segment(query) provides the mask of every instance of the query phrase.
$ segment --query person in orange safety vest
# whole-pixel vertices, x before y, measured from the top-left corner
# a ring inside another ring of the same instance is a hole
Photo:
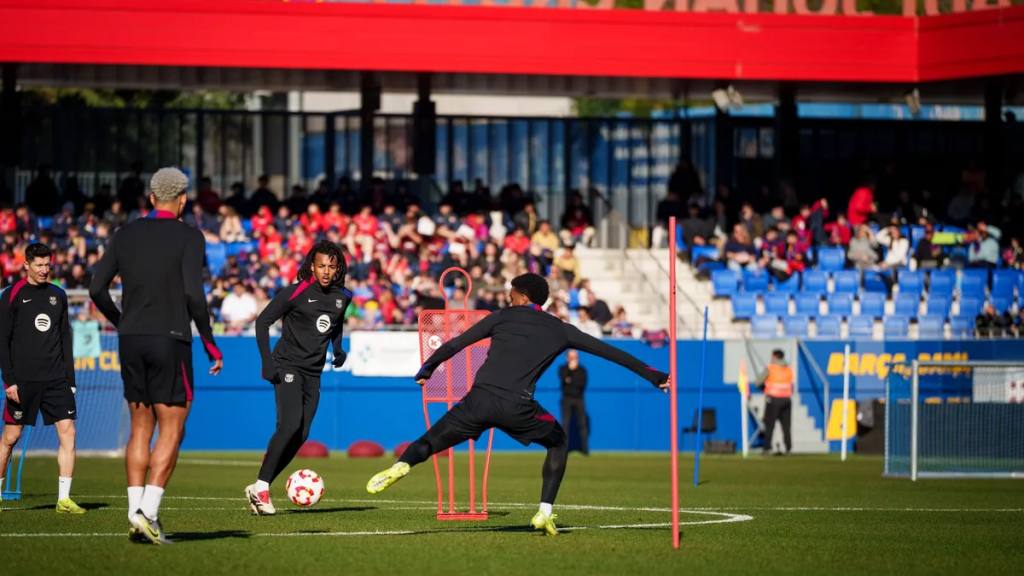
[[[793,369],[787,364],[783,350],[777,349],[772,352],[770,362],[758,379],[764,389],[765,397],[765,411],[764,415],[765,439],[763,453],[768,455],[772,450],[772,441],[776,422],[780,423],[782,428],[786,453],[791,452],[792,444],[790,427],[791,421],[791,402],[795,381]]]

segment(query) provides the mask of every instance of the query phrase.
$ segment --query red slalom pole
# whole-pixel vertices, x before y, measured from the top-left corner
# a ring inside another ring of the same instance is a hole
[[[676,217],[669,217],[669,254],[670,258],[669,269],[670,292],[669,297],[669,344],[670,366],[670,421],[671,503],[672,547],[677,550],[680,546],[679,507],[678,450],[678,403],[677,353],[676,276],[677,248],[676,229]]]

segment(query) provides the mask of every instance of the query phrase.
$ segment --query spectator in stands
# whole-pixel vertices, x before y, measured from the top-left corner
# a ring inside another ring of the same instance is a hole
[[[879,255],[877,249],[877,245],[870,228],[866,225],[862,224],[856,228],[856,236],[851,239],[847,252],[847,258],[855,268],[862,270],[870,269],[874,269],[878,263],[879,259]]]
[[[582,195],[577,190],[569,196],[566,209],[562,216],[560,236],[564,245],[581,243],[585,246],[589,246],[595,232],[590,212],[584,203]]]
[[[755,272],[760,269],[757,259],[757,251],[745,225],[740,222],[733,227],[733,233],[725,244],[724,248],[726,264],[730,269],[738,272],[744,269]]]
[[[117,195],[117,199],[120,200],[122,208],[129,213],[137,209],[141,200],[145,199],[146,185],[141,178],[142,166],[141,162],[134,162],[131,167],[131,173],[121,183]]]
[[[269,176],[265,174],[258,176],[258,185],[251,198],[249,204],[251,212],[255,212],[264,206],[268,207],[272,212],[276,211],[279,203],[278,197],[269,187]]]
[[[516,227],[523,229],[528,236],[532,235],[538,228],[540,220],[536,210],[536,204],[531,200],[527,200],[522,205],[522,209],[515,215],[514,220]]]
[[[247,328],[256,318],[259,312],[259,308],[256,299],[247,287],[236,278],[233,282],[232,290],[223,300],[220,308],[222,320],[225,322],[230,333],[238,333]]]
[[[665,245],[667,231],[670,217],[676,217],[677,223],[681,222],[685,214],[685,207],[680,194],[676,191],[670,188],[665,198],[658,203],[656,210],[656,222],[652,232],[652,247],[656,248],[660,248]]]
[[[611,334],[613,337],[626,338],[630,338],[634,337],[634,327],[633,323],[629,321],[624,307],[618,306],[615,311],[614,318],[611,324]]]
[[[226,206],[221,207],[222,220],[220,224],[219,236],[221,241],[226,242],[246,242],[248,239],[240,218],[233,208]]]
[[[850,199],[847,212],[847,218],[851,226],[856,227],[867,223],[877,211],[877,206],[874,196],[874,186],[866,184],[856,188]]]
[[[714,221],[702,215],[700,206],[694,203],[688,204],[688,217],[682,221],[684,240],[687,246],[703,246],[711,243],[714,239]]]
[[[504,244],[505,249],[520,256],[524,256],[528,251],[530,247],[530,240],[527,236],[523,228],[519,228],[517,227],[510,236],[506,236]]]
[[[458,217],[454,212],[452,204],[442,201],[438,208],[438,212],[434,219],[435,224],[438,226],[444,226],[451,230],[455,230],[458,228],[460,221]]]
[[[968,245],[968,265],[972,267],[982,267],[993,268],[998,266],[1000,254],[998,240],[1001,236],[1001,231],[997,228],[988,224],[984,221],[979,221],[964,237],[964,243]]]
[[[1003,253],[1003,260],[1006,266],[1019,270],[1024,269],[1024,249],[1019,238],[1014,237],[1010,239],[1010,244]]]
[[[932,225],[925,225],[924,236],[919,240],[914,252],[913,260],[918,270],[926,270],[938,268],[942,262],[942,250],[941,246],[933,244],[934,232]]]
[[[217,215],[223,203],[220,198],[220,194],[213,188],[211,178],[205,176],[200,179],[199,188],[197,193],[196,202],[206,214],[213,215]]]
[[[536,231],[531,238],[531,242],[538,245],[552,255],[559,248],[559,239],[552,229],[550,223],[546,220],[541,220]]]
[[[910,249],[910,243],[908,239],[903,236],[900,227],[894,224],[892,224],[887,227],[879,231],[876,237],[877,244],[887,248],[885,256],[881,263],[880,267],[884,270],[896,270],[901,269],[907,266]]]
[[[599,339],[603,337],[603,333],[600,325],[594,320],[590,316],[589,312],[584,308],[580,308],[577,313],[577,318],[573,325],[577,327],[580,331]]]
[[[781,205],[776,205],[771,209],[769,213],[765,214],[762,219],[762,224],[765,229],[776,228],[781,232],[785,232],[789,230],[790,220],[786,215],[784,207]]]
[[[844,247],[849,245],[853,235],[853,230],[845,214],[841,213],[836,215],[836,220],[825,224],[824,227],[827,238],[827,243],[832,246]]]
[[[230,186],[231,194],[225,199],[224,203],[233,209],[240,217],[247,218],[251,216],[249,209],[249,203],[246,197],[244,185],[242,182],[235,182]]]
[[[785,272],[781,279],[788,279],[797,273],[801,273],[806,270],[808,263],[807,255],[809,248],[808,244],[801,240],[796,231],[791,230],[786,233],[784,250]],[[776,268],[781,270],[781,266]]]
[[[561,271],[563,277],[567,283],[571,285],[577,278],[580,278],[580,263],[575,255],[573,245],[570,244],[565,246],[554,260],[553,265]]]
[[[292,214],[302,214],[306,211],[309,201],[305,187],[299,184],[294,184],[291,189],[291,194],[285,203]]]
[[[751,203],[745,201],[741,206],[739,216],[739,222],[746,230],[749,238],[760,238],[764,233],[765,229],[764,224],[760,215],[756,213]]]
[[[1008,311],[997,311],[991,302],[987,302],[982,311],[976,319],[976,329],[980,337],[996,338],[1005,336],[1013,323],[1013,320]]]
[[[60,208],[60,192],[50,173],[50,166],[45,164],[39,166],[36,177],[28,186],[25,192],[28,209],[37,216],[53,216]]]

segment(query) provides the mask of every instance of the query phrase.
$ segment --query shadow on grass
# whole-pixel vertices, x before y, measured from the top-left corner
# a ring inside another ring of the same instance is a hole
[[[89,511],[101,509],[110,507],[110,504],[106,503],[79,503],[79,506]],[[42,504],[37,506],[21,508],[24,510],[29,510],[33,511],[38,510],[53,510],[55,506],[52,504]]]
[[[320,507],[305,509],[291,509],[287,510],[287,514],[320,514],[346,512],[360,512],[377,510],[377,507],[371,506],[354,506],[350,507]]]
[[[250,532],[237,530],[220,530],[222,531],[204,532],[179,532],[171,533],[167,536],[174,542],[188,542],[227,539],[249,539],[252,535]]]

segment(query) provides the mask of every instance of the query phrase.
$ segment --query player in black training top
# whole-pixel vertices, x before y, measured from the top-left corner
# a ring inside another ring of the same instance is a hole
[[[480,434],[490,428],[498,428],[526,446],[534,441],[548,449],[542,472],[543,480],[540,509],[530,522],[534,527],[551,535],[557,534],[552,509],[566,466],[567,454],[566,435],[560,424],[533,398],[537,380],[553,361],[567,348],[582,350],[626,367],[661,389],[668,389],[668,375],[646,365],[634,357],[587,334],[539,309],[548,298],[549,288],[545,278],[535,274],[524,274],[512,280],[509,299],[513,306],[488,315],[461,335],[438,347],[414,378],[423,386],[441,364],[471,344],[486,338],[491,339],[486,360],[477,372],[471,391],[421,437],[411,444],[392,467],[373,476],[367,484],[367,491],[373,494],[381,492],[406,475],[411,467],[424,461],[432,455]]]
[[[274,384],[277,415],[276,430],[269,442],[256,482],[244,489],[252,513],[259,515],[272,515],[276,512],[269,495],[269,486],[292,460],[307,438],[318,406],[321,374],[324,368],[328,344],[332,347],[334,367],[341,367],[347,357],[341,346],[344,315],[353,294],[344,288],[346,265],[342,250],[334,243],[323,241],[315,245],[306,256],[298,274],[298,282],[279,291],[256,320],[256,335],[262,362],[262,377]],[[271,353],[269,328],[280,319],[282,323],[281,337]]]
[[[0,360],[6,396],[3,434],[0,443],[0,488],[4,485],[3,475],[7,468],[8,460],[24,426],[35,426],[38,412],[42,412],[44,425],[55,425],[59,442],[57,458],[59,470],[57,513],[85,514],[85,511],[69,497],[75,461],[76,413],[74,365],[67,296],[61,288],[49,282],[52,252],[46,245],[36,243],[28,246],[25,252],[25,277],[0,294]]]
[[[202,279],[205,243],[202,233],[179,220],[186,203],[188,178],[177,168],[162,168],[152,175],[150,201],[155,208],[148,216],[128,223],[117,232],[105,253],[96,266],[90,286],[90,295],[97,307],[118,330],[121,373],[131,419],[131,431],[125,454],[128,498],[129,537],[134,540],[144,537],[157,544],[168,543],[158,518],[159,506],[166,486],[174,470],[193,396],[192,329],[194,323],[211,363],[210,374],[217,375],[223,367],[222,356],[214,343]],[[121,310],[116,307],[109,293],[109,285],[117,274],[121,277],[122,293]],[[157,426],[159,431],[154,445],[151,440]]]

